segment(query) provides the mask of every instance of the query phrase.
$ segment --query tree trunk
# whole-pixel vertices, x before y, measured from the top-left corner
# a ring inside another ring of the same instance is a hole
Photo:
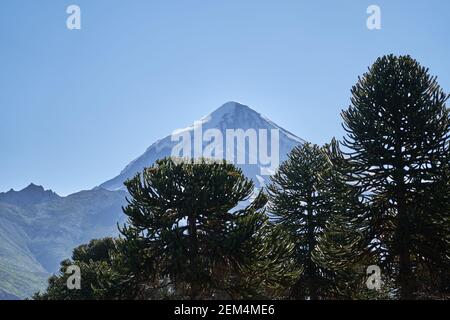
[[[188,217],[188,226],[190,242],[189,254],[190,260],[190,269],[191,275],[195,275],[199,271],[198,260],[198,250],[197,227],[196,218],[195,214],[190,214]],[[190,289],[189,295],[191,300],[194,300],[198,298],[201,292],[201,286],[198,282],[199,279],[191,278]]]
[[[400,298],[403,300],[408,300],[413,298],[413,283],[412,270],[410,254],[410,231],[406,207],[404,201],[401,202],[403,203],[399,203],[398,210],[398,222],[397,241],[399,241],[399,277],[398,281],[400,286]]]
[[[312,253],[314,249],[315,245],[315,241],[314,226],[315,228],[313,212],[311,208],[312,196],[308,200],[307,214],[308,218],[307,217],[308,224],[307,228],[308,232],[308,261],[307,265],[308,273],[308,292],[310,300],[318,300],[317,293],[317,289],[316,291],[317,284],[315,283],[317,280],[315,267],[312,258]]]
[[[395,175],[396,188],[397,216],[396,245],[398,245],[399,261],[399,272],[398,281],[400,288],[400,299],[405,300],[413,299],[412,269],[410,255],[410,229],[407,204],[405,182],[406,174],[404,168],[405,167],[402,154],[402,148],[400,142],[396,146],[396,157],[397,163]]]

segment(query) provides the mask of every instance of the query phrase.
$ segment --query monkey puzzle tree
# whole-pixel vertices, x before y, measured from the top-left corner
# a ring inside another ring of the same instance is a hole
[[[370,200],[372,215],[370,222],[373,237],[372,244],[379,254],[380,262],[389,271],[399,287],[399,297],[405,299],[415,298],[419,282],[418,275],[423,270],[448,270],[449,262],[448,222],[449,217],[448,196],[448,177],[445,173],[448,166],[449,129],[450,125],[448,109],[444,106],[448,97],[439,86],[435,77],[430,76],[427,69],[409,56],[398,57],[392,55],[379,58],[367,73],[363,75],[352,89],[351,106],[342,113],[346,134],[344,145],[349,148],[350,175],[352,182],[361,187]]]
[[[322,191],[325,196],[330,211],[323,231],[319,236],[313,254],[313,259],[328,271],[329,284],[326,293],[326,298],[349,299],[355,299],[362,298],[366,294],[364,286],[365,280],[365,267],[371,265],[371,255],[368,250],[369,244],[365,220],[367,210],[362,200],[362,194],[359,187],[349,184],[347,178],[347,162],[341,151],[337,141],[333,139],[331,143],[324,146],[324,150],[330,163],[330,171],[325,177],[326,188]]]
[[[314,258],[313,253],[319,237],[331,212],[330,203],[326,194],[327,187],[326,180],[330,173],[331,167],[325,153],[319,146],[306,143],[293,149],[288,158],[279,168],[276,174],[272,177],[272,181],[269,187],[270,210],[274,222],[285,230],[289,235],[294,247],[290,259],[294,260],[301,271],[300,275],[291,287],[291,297],[298,299],[319,299],[321,291],[327,284],[326,272]]]
[[[246,281],[249,270],[254,264],[258,249],[257,234],[263,229],[265,219],[262,210],[266,202],[266,197],[260,192],[250,204],[244,205],[254,193],[254,183],[244,177],[241,171],[231,164],[209,161],[204,159],[186,162],[167,158],[158,161],[152,166],[125,183],[131,197],[124,211],[128,218],[129,225],[120,230],[126,241],[133,241],[143,247],[137,250],[145,253],[146,257],[152,261],[157,261],[159,275],[172,283],[172,289],[178,297],[194,299],[205,298],[246,296]],[[145,274],[145,270],[141,270],[140,275]]]
[[[60,273],[49,278],[48,287],[44,293],[36,293],[32,298],[36,300],[87,300],[110,299],[115,298],[118,293],[114,292],[122,289],[113,286],[103,289],[101,294],[96,290],[102,286],[101,282],[103,277],[110,272],[113,264],[112,259],[113,252],[115,252],[120,241],[112,238],[103,238],[105,239],[92,240],[87,244],[81,245],[73,250],[72,258],[61,262]],[[74,266],[80,269],[79,288],[70,288],[68,284],[72,282],[71,279],[75,275],[70,268]]]

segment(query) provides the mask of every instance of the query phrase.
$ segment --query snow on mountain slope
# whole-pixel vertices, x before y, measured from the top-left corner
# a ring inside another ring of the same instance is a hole
[[[210,114],[186,128],[178,130],[151,145],[142,155],[133,161],[116,177],[104,183],[100,187],[110,190],[124,189],[123,182],[132,177],[137,173],[150,166],[157,160],[166,157],[172,156],[174,149],[185,139],[184,145],[189,146],[184,151],[176,154],[183,157],[198,158],[198,155],[205,156],[205,152],[213,142],[221,147],[210,153],[217,159],[227,159],[241,168],[246,176],[252,179],[257,187],[263,186],[268,180],[268,175],[274,171],[279,164],[286,159],[288,154],[295,146],[303,144],[305,141],[279,126],[247,106],[236,102],[228,102]],[[242,134],[243,142],[240,146],[237,137],[232,144],[226,139],[230,133]],[[274,160],[274,155],[278,158],[270,164],[276,164],[275,168],[268,164],[268,160]],[[201,149],[199,154],[197,149]]]

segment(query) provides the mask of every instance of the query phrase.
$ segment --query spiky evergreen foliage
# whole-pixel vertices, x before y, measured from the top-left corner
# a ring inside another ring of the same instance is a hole
[[[38,293],[34,295],[33,299],[38,300],[91,300],[110,299],[117,295],[111,291],[120,290],[120,288],[110,287],[107,293],[105,290],[101,295],[95,289],[101,287],[102,277],[111,269],[112,265],[111,253],[117,249],[117,240],[110,238],[98,240],[93,240],[88,244],[82,245],[74,249],[72,259],[68,259],[61,262],[60,274],[50,277],[47,291],[43,293]],[[67,272],[70,266],[79,266],[81,274],[81,289],[69,289],[67,283],[68,279],[73,274]]]
[[[213,162],[202,159],[194,162],[176,161],[169,158],[159,161],[153,166],[125,183],[131,196],[128,206],[123,210],[129,219],[129,225],[121,229],[126,242],[131,241],[142,247],[134,253],[146,257],[142,262],[148,261],[157,266],[160,277],[169,281],[175,296],[189,299],[252,296],[252,289],[248,282],[250,269],[254,264],[259,246],[256,234],[263,228],[265,219],[261,210],[266,202],[266,197],[261,192],[248,207],[235,208],[253,195],[254,183],[243,176],[241,170],[230,164]],[[146,277],[144,270],[137,271],[137,276]]]
[[[448,148],[450,121],[448,111],[445,104],[448,97],[439,86],[435,77],[430,76],[427,69],[409,56],[398,57],[391,55],[379,58],[366,74],[362,76],[352,90],[352,105],[342,114],[347,135],[343,144],[350,149],[351,179],[370,197],[371,215],[370,223],[373,239],[372,243],[379,256],[379,262],[394,279],[399,288],[399,296],[404,299],[414,298],[421,289],[421,283],[430,279],[420,279],[422,275],[449,269],[448,216],[448,191],[445,173],[448,162]]]
[[[282,163],[276,174],[272,177],[272,181],[269,187],[270,211],[273,215],[273,221],[287,232],[294,247],[292,254],[288,259],[293,259],[301,272],[300,275],[290,287],[291,297],[297,299],[319,299],[321,291],[328,285],[326,272],[314,258],[313,254],[318,238],[322,233],[326,222],[331,212],[326,192],[328,187],[326,181],[331,169],[330,164],[324,152],[319,146],[307,143],[293,149],[286,161]]]
[[[259,242],[260,244],[258,254],[257,263],[252,269],[251,279],[253,280],[253,286],[259,293],[259,298],[270,299],[288,299],[292,297],[291,287],[299,278],[301,274],[301,269],[293,258],[296,247],[289,232],[282,226],[269,221],[266,226],[264,232],[260,233]]]
[[[363,235],[358,230],[355,226],[355,222],[348,217],[342,214],[335,214],[328,220],[323,234],[319,237],[317,245],[313,254],[314,259],[321,264],[322,267],[329,271],[330,275],[330,284],[326,296],[331,299],[353,299],[359,297],[365,286],[365,272],[362,257],[357,255],[360,245],[364,239]]]
[[[346,174],[348,169],[346,161],[337,142],[334,138],[330,144],[325,145],[323,149],[328,159],[330,166],[329,172],[325,177],[326,187],[323,192],[328,202],[329,213],[323,233],[319,237],[313,255],[314,260],[327,270],[329,283],[325,297],[335,299],[352,299],[361,298],[366,294],[365,281],[366,277],[365,270],[373,262],[371,254],[368,249],[367,232],[365,221],[367,213],[366,208],[362,200],[362,194],[360,188],[349,183]]]

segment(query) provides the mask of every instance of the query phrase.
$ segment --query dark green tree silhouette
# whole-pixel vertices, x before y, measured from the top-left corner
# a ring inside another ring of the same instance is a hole
[[[225,298],[252,297],[254,289],[250,284],[251,272],[260,248],[258,233],[264,229],[266,219],[262,209],[267,201],[263,193],[259,193],[250,204],[244,204],[254,193],[254,183],[244,177],[240,169],[231,164],[200,160],[179,161],[168,158],[159,161],[154,165],[125,183],[130,194],[129,205],[123,210],[128,217],[129,225],[121,229],[125,242],[136,243],[132,256],[145,256],[150,265],[155,265],[161,279],[166,279],[176,297],[193,299],[206,298]],[[142,277],[138,282],[145,283],[145,269],[137,270],[135,278]]]
[[[87,244],[79,246],[73,250],[72,259],[68,259],[61,262],[60,273],[49,278],[48,287],[45,293],[37,293],[32,298],[36,300],[88,300],[111,299],[117,294],[112,291],[121,290],[112,286],[108,290],[104,290],[101,294],[95,290],[101,287],[103,281],[102,277],[108,273],[111,269],[113,264],[112,259],[113,252],[117,249],[118,241],[111,238],[106,238],[99,240],[92,240]],[[76,266],[80,269],[81,283],[80,289],[69,288],[67,284],[70,276],[74,273],[68,271],[70,266]]]
[[[330,174],[331,166],[323,149],[316,145],[306,144],[294,148],[286,161],[282,163],[276,174],[272,177],[272,181],[268,189],[270,202],[270,212],[275,223],[286,231],[294,247],[292,254],[288,259],[294,260],[300,272],[299,276],[290,287],[290,297],[297,299],[319,299],[324,289],[329,283],[325,271],[318,262],[314,259],[313,254],[318,238],[322,234],[325,224],[331,213],[331,205],[327,193],[328,186],[326,181]]]
[[[324,150],[330,163],[330,170],[324,182],[326,186],[323,191],[330,211],[322,234],[318,237],[317,244],[313,252],[313,259],[326,270],[329,281],[325,297],[333,299],[360,299],[377,296],[367,292],[365,283],[366,277],[366,268],[373,263],[373,258],[369,250],[369,244],[365,219],[368,211],[362,200],[363,196],[360,188],[349,183],[347,178],[348,164],[341,151],[338,143],[334,138],[331,143],[324,146]]]
[[[449,216],[448,203],[448,177],[447,173],[450,122],[448,109],[444,106],[448,97],[439,86],[435,77],[430,76],[427,69],[409,56],[398,57],[392,55],[379,58],[367,73],[363,75],[352,89],[351,106],[342,114],[347,135],[343,145],[350,149],[349,156],[351,181],[363,189],[365,195],[370,198],[371,216],[369,221],[372,234],[372,247],[378,254],[380,263],[393,278],[399,288],[399,298],[408,299],[416,297],[424,279],[418,279],[424,274],[448,270],[449,263],[448,220]]]

